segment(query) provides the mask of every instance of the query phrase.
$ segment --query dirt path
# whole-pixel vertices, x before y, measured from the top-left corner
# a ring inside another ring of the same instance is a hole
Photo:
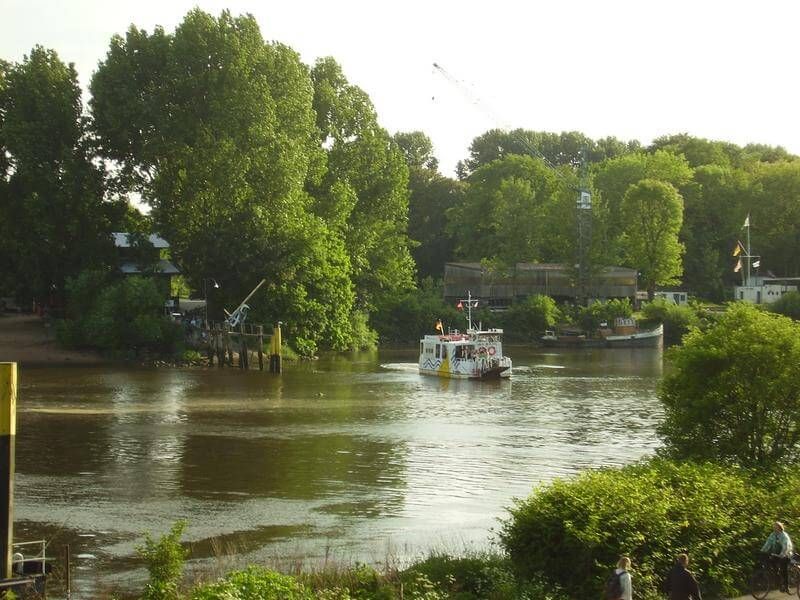
[[[55,341],[55,335],[48,321],[35,315],[6,313],[0,313],[0,362],[17,362],[24,366],[43,365],[92,365],[107,362],[100,356],[90,352],[76,351],[59,348]]]

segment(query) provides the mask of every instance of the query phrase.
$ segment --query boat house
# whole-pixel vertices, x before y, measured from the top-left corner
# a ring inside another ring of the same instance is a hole
[[[444,301],[454,303],[463,297],[467,289],[491,309],[503,310],[515,302],[537,294],[550,296],[557,300],[573,300],[578,294],[574,270],[562,264],[548,263],[518,263],[503,273],[491,271],[479,263],[450,262],[445,264],[444,281]],[[601,300],[629,298],[633,303],[637,290],[637,271],[630,268],[612,266],[602,268],[590,279],[586,292],[590,298]]]
[[[779,278],[772,276],[766,276],[752,275],[747,280],[745,285],[734,287],[734,300],[743,301],[758,304],[769,304],[776,301],[785,293],[798,291],[798,284],[800,284],[800,277],[783,278]]]

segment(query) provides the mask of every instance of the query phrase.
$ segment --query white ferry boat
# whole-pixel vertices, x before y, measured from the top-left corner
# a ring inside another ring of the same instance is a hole
[[[470,295],[467,301],[467,319],[470,326],[465,334],[452,329],[446,334],[442,331],[441,322],[436,323],[439,334],[424,336],[420,341],[419,372],[423,374],[462,379],[486,379],[510,377],[512,370],[511,358],[503,355],[502,340],[503,329],[480,330],[480,326],[476,329],[472,328],[471,309],[473,300]]]

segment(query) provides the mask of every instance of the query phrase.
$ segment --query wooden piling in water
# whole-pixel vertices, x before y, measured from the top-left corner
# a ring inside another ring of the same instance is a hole
[[[0,574],[5,580],[12,577],[13,510],[13,502],[15,463],[15,447],[17,388],[17,363],[0,363],[0,517],[0,526],[2,530],[0,534],[0,558],[2,570]]]
[[[259,370],[263,371],[264,367],[263,354],[263,326],[259,325],[257,328],[257,336],[258,334],[257,342],[258,346],[257,347]]]

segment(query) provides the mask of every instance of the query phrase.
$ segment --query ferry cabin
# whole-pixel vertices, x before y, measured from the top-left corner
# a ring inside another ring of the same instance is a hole
[[[468,378],[478,378],[510,377],[511,373],[511,360],[502,354],[502,330],[489,330],[487,331],[471,331],[466,334],[455,332],[444,335],[426,335],[420,342],[419,373],[444,377],[470,379]]]

